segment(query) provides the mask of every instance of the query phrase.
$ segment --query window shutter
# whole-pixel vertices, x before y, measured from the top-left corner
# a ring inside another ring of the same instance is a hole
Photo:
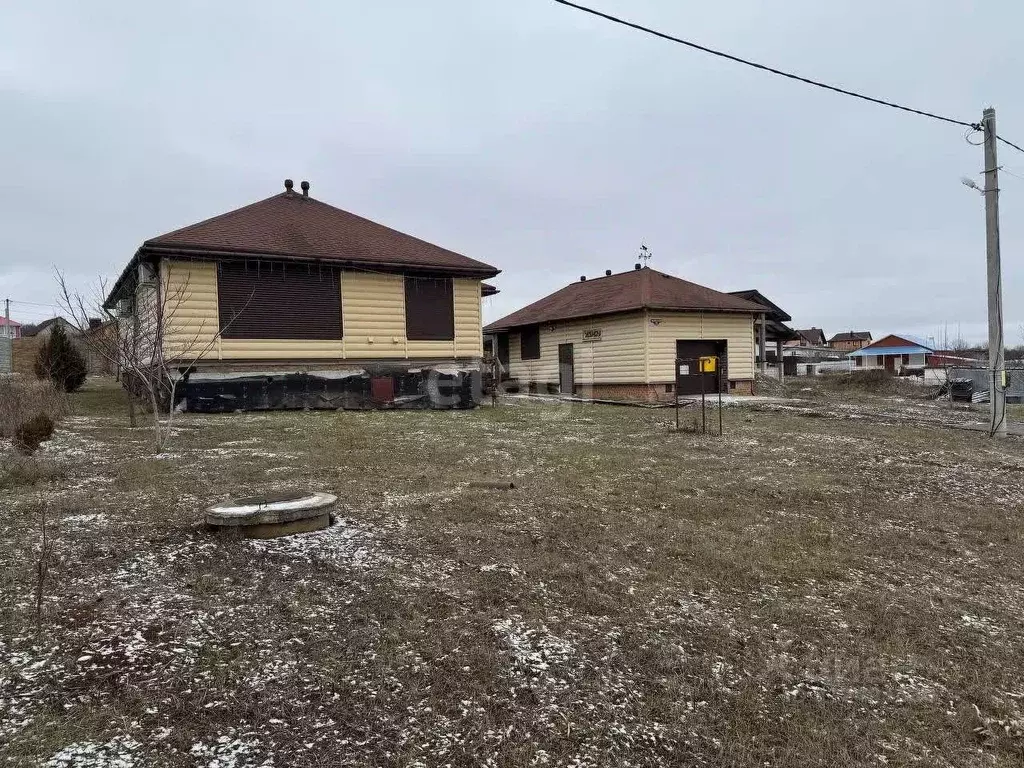
[[[410,340],[454,340],[454,307],[453,282],[451,278],[407,277],[405,283],[406,337]]]
[[[343,334],[339,273],[338,268],[312,264],[253,261],[218,262],[218,302],[220,326],[224,339],[267,339],[326,340],[341,339]]]

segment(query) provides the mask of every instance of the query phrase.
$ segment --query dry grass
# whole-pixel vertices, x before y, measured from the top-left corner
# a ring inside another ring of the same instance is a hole
[[[672,411],[583,406],[508,405],[469,412],[289,413],[183,417],[170,454],[149,457],[147,431],[127,429],[113,390],[91,385],[74,399],[78,412],[40,452],[68,473],[62,481],[19,487],[0,504],[0,549],[7,559],[0,590],[0,757],[15,765],[74,765],[167,765],[592,766],[619,765],[1019,765],[1024,755],[1024,614],[1020,444],[923,424],[929,405],[888,400],[853,405],[816,391],[813,401],[727,409],[725,440],[671,432]],[[198,524],[202,506],[221,498],[294,486],[336,491],[342,500],[339,523],[325,532],[260,543],[208,535]],[[46,502],[57,520],[43,639],[35,635],[32,596],[36,509]],[[471,479],[514,477],[511,492],[469,489]]]
[[[8,438],[13,436],[18,428],[32,418],[42,414],[55,423],[68,414],[69,402],[67,396],[55,388],[51,382],[38,380],[23,376],[0,375],[0,438]]]
[[[928,391],[932,392],[937,391],[937,387],[923,387],[915,382],[880,369],[856,370],[850,373],[831,373],[812,379],[820,390],[842,396],[859,395],[892,395],[915,396]],[[791,377],[790,384],[795,381]]]

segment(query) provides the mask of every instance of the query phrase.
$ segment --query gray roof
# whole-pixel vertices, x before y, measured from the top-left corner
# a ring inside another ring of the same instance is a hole
[[[836,334],[829,340],[830,342],[843,341],[861,341],[865,340],[870,341],[872,337],[870,331],[851,331]]]

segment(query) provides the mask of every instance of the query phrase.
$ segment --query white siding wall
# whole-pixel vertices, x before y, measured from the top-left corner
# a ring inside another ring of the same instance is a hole
[[[558,344],[574,343],[574,372],[576,384],[670,383],[674,381],[674,365],[677,340],[727,340],[728,376],[732,380],[752,380],[754,372],[754,335],[753,316],[749,314],[707,313],[637,312],[550,324],[540,326],[541,357],[536,360],[521,360],[520,332],[514,331],[509,334],[509,371],[511,376],[522,381],[558,383]],[[583,342],[583,331],[601,329],[601,341]]]
[[[509,368],[511,376],[525,382],[558,383],[558,345],[565,343],[574,343],[574,378],[576,384],[596,384],[635,383],[644,381],[644,323],[642,313],[621,314],[578,321],[566,321],[540,326],[540,359],[524,361],[521,357],[520,333],[516,331],[509,333]],[[583,341],[583,331],[601,329],[601,341]]]
[[[676,340],[727,340],[728,376],[730,380],[748,380],[753,378],[755,351],[753,314],[658,312],[650,311],[648,321],[648,381],[652,383],[668,383],[674,381],[674,364],[676,352]]]
[[[923,368],[925,365],[925,354],[910,354],[908,363],[903,364],[901,356],[897,356],[894,369],[898,370],[905,367],[910,368]],[[863,357],[864,362],[862,366],[857,366],[855,370],[858,368],[862,369],[883,368],[884,364],[883,354],[868,354]]]

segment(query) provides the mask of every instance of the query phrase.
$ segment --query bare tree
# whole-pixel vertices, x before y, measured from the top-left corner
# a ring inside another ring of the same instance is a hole
[[[172,285],[166,273],[154,275],[153,279],[139,282],[132,298],[122,303],[120,310],[106,306],[107,285],[102,279],[89,297],[69,289],[64,274],[56,270],[60,305],[78,331],[79,337],[92,351],[112,365],[131,399],[137,396],[145,400],[151,413],[155,450],[162,453],[172,434],[178,385],[195,364],[213,348],[230,323],[220,327],[207,327],[204,320],[195,330],[187,331],[184,323],[175,320],[191,293],[187,277]],[[101,328],[91,327],[90,318],[101,320]],[[134,410],[130,414],[134,425]]]

